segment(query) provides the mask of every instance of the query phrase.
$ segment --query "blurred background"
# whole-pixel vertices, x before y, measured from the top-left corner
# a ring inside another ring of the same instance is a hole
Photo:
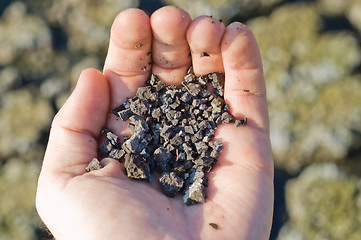
[[[268,90],[271,134],[275,164],[275,210],[271,239],[284,240],[336,240],[361,239],[361,54],[360,50],[361,16],[361,0],[171,0],[26,0],[22,1],[0,0],[0,240],[15,239],[52,239],[43,227],[34,207],[36,185],[52,118],[70,94],[82,69],[92,67],[101,70],[105,58],[111,23],[118,12],[128,7],[138,7],[150,14],[160,7],[169,4],[176,5],[188,11],[192,16],[207,15],[222,19],[226,25],[233,21],[242,21],[252,29],[260,46]]]

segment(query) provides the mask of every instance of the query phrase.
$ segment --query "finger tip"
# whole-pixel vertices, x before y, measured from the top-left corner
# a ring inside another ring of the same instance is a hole
[[[81,71],[79,79],[89,79],[100,80],[104,81],[105,79],[105,77],[102,72],[101,73],[98,69],[92,68],[86,68]]]
[[[88,88],[89,89],[83,91],[89,91],[89,95],[90,94],[100,101],[106,105],[110,104],[109,103],[109,88],[107,80],[104,74],[97,69],[93,68],[88,68],[81,71],[77,85],[85,85],[84,88]]]
[[[142,10],[138,8],[129,8],[120,12],[116,17],[114,22],[116,22],[124,20],[124,18],[138,18],[149,19],[148,15]]]
[[[234,22],[230,24],[225,28],[225,32],[223,36],[222,43],[222,48],[228,48],[234,41],[238,41],[238,43],[244,45],[248,44],[257,45],[255,38],[252,32],[247,26],[242,23],[238,22]]]
[[[166,6],[161,8],[156,11],[151,15],[150,20],[151,25],[155,39],[159,40],[164,43],[171,45],[174,45],[182,43],[186,41],[185,35],[188,27],[191,22],[191,18],[188,13],[181,9],[177,7],[173,6]]]
[[[191,50],[193,67],[195,75],[207,74],[211,72],[224,72],[222,60],[220,44],[224,33],[224,25],[218,20],[212,17],[208,16],[201,16],[192,21],[187,31],[187,40],[189,44]]]
[[[137,23],[141,23],[145,21],[149,21],[149,17],[148,16],[143,10],[135,8],[129,8],[119,13],[115,18],[112,25],[112,30],[119,28],[128,27],[126,26],[133,25],[141,25]]]
[[[148,15],[142,10],[135,8],[129,8],[119,13],[114,20],[111,29],[111,41],[112,41],[121,47],[126,48],[134,48],[138,44],[142,44],[150,42],[151,36],[151,32]]]
[[[257,68],[263,65],[262,63],[259,49],[255,38],[251,30],[245,25],[239,22],[234,22],[229,25],[225,30],[222,40],[221,45],[221,49],[224,63],[225,67],[236,68],[241,68],[245,69],[249,68]]]
[[[176,6],[172,5],[168,5],[158,9],[150,16],[151,21],[164,21],[164,17],[170,17],[170,16],[178,18],[183,19],[186,21],[191,21],[191,18],[189,14],[184,10]]]
[[[216,42],[220,42],[225,30],[224,24],[218,20],[210,16],[200,16],[195,19],[192,22],[189,26],[187,30],[187,39],[191,46],[192,44],[194,48],[200,48],[204,47],[205,43],[211,43]]]

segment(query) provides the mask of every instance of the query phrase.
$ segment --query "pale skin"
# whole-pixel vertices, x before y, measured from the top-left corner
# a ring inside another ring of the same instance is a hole
[[[226,27],[216,19],[204,16],[192,20],[186,12],[180,9],[168,6],[157,10],[150,18],[140,9],[127,9],[117,16],[112,26],[109,49],[103,72],[93,69],[86,69],[81,73],[75,90],[53,120],[50,136],[38,184],[36,204],[39,215],[56,239],[108,239],[170,239],[194,240],[201,239],[231,239],[264,240],[269,238],[273,211],[273,162],[269,137],[268,119],[265,84],[263,75],[261,58],[256,41],[251,31],[241,23],[233,23]],[[139,86],[143,86],[150,73],[156,73],[164,81],[178,86],[191,63],[197,75],[218,71],[225,72],[225,100],[230,106],[230,111],[235,117],[248,117],[248,125],[236,128],[231,124],[219,126],[216,132],[216,138],[224,143],[224,148],[212,171],[208,173],[209,183],[207,190],[208,197],[205,203],[192,206],[185,206],[180,194],[173,198],[168,198],[161,192],[156,179],[150,183],[128,179],[121,163],[112,159],[102,159],[105,168],[87,173],[85,169],[91,159],[98,156],[97,150],[102,127],[107,125],[118,135],[126,134],[126,125],[109,112],[126,98],[133,96]],[[200,57],[201,52],[209,53],[209,57]],[[218,230],[213,228],[210,223],[218,224]]]

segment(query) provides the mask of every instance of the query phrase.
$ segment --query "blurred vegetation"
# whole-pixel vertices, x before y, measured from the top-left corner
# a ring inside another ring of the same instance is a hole
[[[361,71],[360,62],[361,0],[193,0],[126,0],[122,1],[110,0],[101,1],[97,0],[25,0],[21,1],[1,0],[0,5],[0,183],[0,240],[13,239],[50,239],[36,213],[34,202],[37,180],[52,118],[70,94],[82,69],[92,67],[101,70],[107,51],[110,27],[114,18],[121,10],[131,7],[140,7],[149,14],[161,6],[173,4],[185,9],[194,17],[201,15],[211,15],[222,20],[226,25],[232,21],[244,21],[253,31],[259,44],[263,60],[268,93],[272,144],[276,166],[275,187],[276,193],[274,225],[270,239],[288,240],[293,239],[358,239],[361,227],[361,183],[360,179],[361,161]]]

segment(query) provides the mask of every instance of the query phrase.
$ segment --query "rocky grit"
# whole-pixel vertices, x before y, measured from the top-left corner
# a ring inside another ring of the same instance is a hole
[[[213,164],[217,159],[223,147],[222,143],[213,139],[217,125],[223,123],[233,123],[237,127],[247,124],[247,118],[236,119],[228,112],[229,107],[225,102],[223,97],[224,89],[224,73],[212,73],[197,77],[190,68],[182,83],[182,87],[169,86],[160,80],[157,75],[151,75],[147,82],[145,87],[140,87],[133,98],[129,98],[120,106],[111,111],[123,121],[129,120],[129,128],[133,134],[129,136],[118,137],[109,128],[103,127],[103,133],[106,139],[99,147],[102,156],[112,158],[123,162],[128,177],[134,179],[141,179],[151,181],[153,171],[157,171],[161,174],[158,180],[165,196],[173,197],[179,192],[184,194],[183,200],[186,205],[192,205],[198,203],[204,203],[206,199],[206,189],[208,182],[205,173],[211,170]],[[212,85],[215,93],[211,93],[207,88],[211,88]]]

